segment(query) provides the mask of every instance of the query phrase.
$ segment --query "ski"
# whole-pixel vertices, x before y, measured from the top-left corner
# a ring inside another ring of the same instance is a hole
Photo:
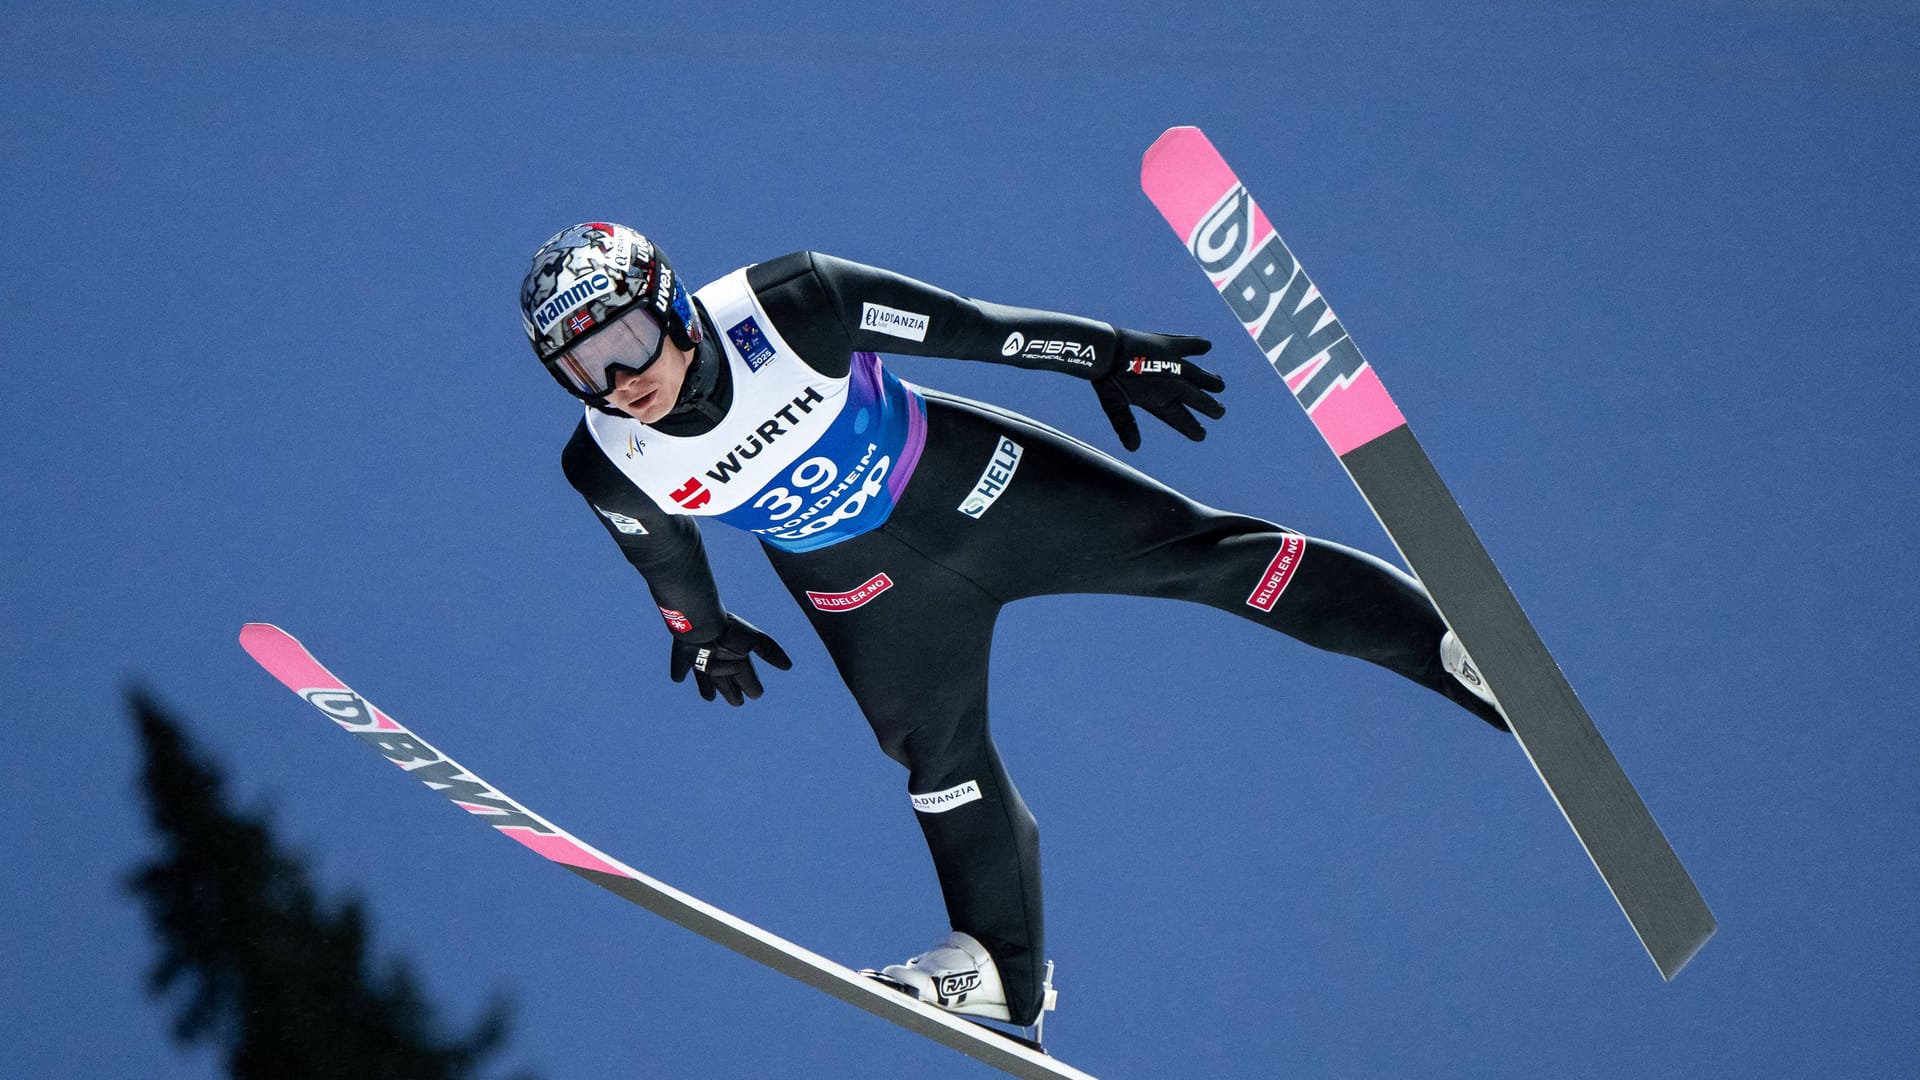
[[[1713,934],[1717,924],[1700,893],[1539,637],[1381,381],[1241,181],[1198,127],[1173,127],[1144,153],[1141,186],[1306,411],[1495,693],[1510,728],[1664,978],[1672,979]]]
[[[642,873],[581,840],[484,781],[363,698],[322,665],[292,635],[268,623],[248,623],[240,631],[240,645],[275,678],[365,744],[456,805],[479,818],[509,838],[588,881],[736,953],[1011,1075],[1030,1080],[1094,1080],[1090,1075],[1059,1062],[1025,1040],[927,1005]]]

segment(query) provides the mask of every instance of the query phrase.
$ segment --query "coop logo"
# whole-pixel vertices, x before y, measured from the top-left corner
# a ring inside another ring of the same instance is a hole
[[[913,807],[919,813],[945,813],[962,805],[983,799],[983,794],[976,780],[969,780],[959,785],[944,791],[922,794],[909,794]]]
[[[887,573],[880,572],[852,590],[831,593],[808,590],[806,595],[811,603],[819,610],[836,613],[854,610],[866,604],[894,585]]]
[[[923,314],[905,311],[870,302],[863,302],[861,323],[864,329],[919,342],[924,342],[929,325],[929,317]]]
[[[596,273],[577,281],[567,289],[553,296],[536,310],[534,320],[538,331],[543,334],[558,320],[591,299],[612,290],[612,281],[606,274]]]
[[[1251,250],[1255,223],[1254,204],[1243,186],[1236,184],[1201,222],[1188,242],[1191,253],[1218,282],[1219,291],[1241,322],[1249,329],[1277,372],[1286,378],[1324,355],[1326,360],[1306,378],[1288,380],[1301,404],[1311,413],[1331,391],[1347,386],[1368,364],[1278,234],[1270,232],[1257,249]]]
[[[1089,368],[1095,367],[1096,353],[1091,345],[1063,340],[1045,339],[1029,339],[1016,330],[1004,340],[1001,350],[1003,356],[1022,360],[1046,362]]]

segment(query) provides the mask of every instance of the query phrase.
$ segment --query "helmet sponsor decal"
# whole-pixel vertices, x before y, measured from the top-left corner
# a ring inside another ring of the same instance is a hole
[[[1305,537],[1291,533],[1284,536],[1281,547],[1270,562],[1246,603],[1264,612],[1271,612],[1296,571],[1305,548]]]
[[[929,317],[923,314],[901,310],[870,302],[863,302],[861,322],[863,329],[924,343],[929,324]]]
[[[923,794],[909,793],[915,811],[922,813],[944,813],[961,806],[984,798],[977,780],[969,780],[961,784],[943,791]]]
[[[966,498],[957,508],[960,513],[976,519],[982,516],[1002,494],[1012,479],[1023,453],[1023,447],[1009,438],[1002,436],[980,477]]]
[[[855,588],[846,592],[826,593],[808,590],[806,595],[815,608],[826,612],[841,613],[861,607],[892,587],[893,583],[886,573],[880,572]]]
[[[751,370],[757,372],[775,357],[775,351],[753,317],[749,317],[727,331],[728,336],[745,360]]]
[[[537,331],[543,335],[559,320],[595,298],[612,291],[614,287],[613,279],[608,274],[595,272],[577,280],[565,289],[558,292],[539,307],[535,313],[534,322]]]

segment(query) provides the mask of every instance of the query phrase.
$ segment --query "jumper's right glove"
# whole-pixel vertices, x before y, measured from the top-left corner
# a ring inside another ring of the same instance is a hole
[[[1224,415],[1224,407],[1210,395],[1224,389],[1224,380],[1187,358],[1209,352],[1210,342],[1204,338],[1133,331],[1116,327],[1116,348],[1112,370],[1092,383],[1104,411],[1128,452],[1139,449],[1140,434],[1130,408],[1138,406],[1196,442],[1206,434],[1188,408],[1216,420]]]
[[[670,659],[670,677],[676,683],[683,682],[689,671],[694,672],[697,689],[705,700],[712,701],[718,695],[734,706],[740,706],[746,698],[759,698],[764,690],[751,660],[755,653],[779,670],[789,670],[793,663],[775,640],[743,619],[729,613],[719,636],[710,642],[698,643],[674,638]]]

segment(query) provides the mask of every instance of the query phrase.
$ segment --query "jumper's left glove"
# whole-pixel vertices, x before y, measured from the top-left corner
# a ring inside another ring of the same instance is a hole
[[[1224,416],[1224,407],[1210,395],[1224,389],[1224,380],[1187,358],[1207,353],[1212,345],[1204,338],[1142,332],[1116,328],[1115,360],[1111,371],[1092,382],[1102,407],[1127,451],[1135,451],[1140,445],[1139,431],[1130,409],[1136,405],[1196,442],[1206,434],[1189,409],[1216,420]]]
[[[760,698],[764,689],[751,661],[754,653],[776,668],[787,671],[792,665],[791,660],[773,638],[739,617],[728,613],[722,633],[712,642],[694,643],[676,638],[672,644],[670,659],[670,679],[682,683],[690,670],[694,673],[697,688],[704,700],[713,701],[717,694],[733,706],[740,706],[745,698]]]

